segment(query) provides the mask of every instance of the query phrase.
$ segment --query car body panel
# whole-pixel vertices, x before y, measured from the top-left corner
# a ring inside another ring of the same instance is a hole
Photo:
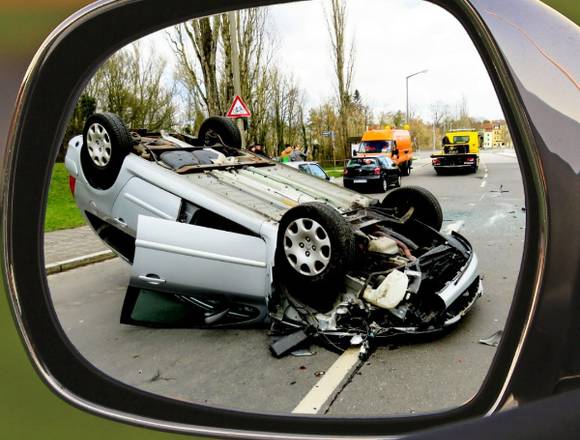
[[[270,293],[271,277],[271,268],[266,250],[266,244],[261,238],[155,218],[140,215],[135,255],[130,286],[168,292],[178,292],[190,295],[200,294],[209,296],[215,294],[226,297],[235,296],[254,303],[259,302],[266,304],[266,300]]]

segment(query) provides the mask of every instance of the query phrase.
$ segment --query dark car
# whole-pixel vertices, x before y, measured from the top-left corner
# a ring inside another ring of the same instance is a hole
[[[358,190],[363,189],[381,192],[385,192],[391,188],[400,187],[401,178],[399,169],[391,159],[386,156],[377,156],[373,157],[358,157],[350,159],[344,170],[343,184],[346,188]]]

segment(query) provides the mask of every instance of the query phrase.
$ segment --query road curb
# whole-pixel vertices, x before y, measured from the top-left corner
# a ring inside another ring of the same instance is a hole
[[[50,275],[67,271],[91,264],[108,260],[114,258],[115,254],[110,250],[106,250],[98,252],[51,264],[45,265],[46,274]]]

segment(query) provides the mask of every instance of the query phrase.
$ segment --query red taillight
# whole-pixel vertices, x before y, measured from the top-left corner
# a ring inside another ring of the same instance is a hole
[[[76,179],[72,176],[69,176],[69,185],[71,192],[73,195],[74,197],[76,184]]]
[[[466,160],[469,162],[474,162],[475,160],[476,159],[472,157],[468,157]]]
[[[440,160],[438,159],[433,159],[432,162],[432,164],[436,166],[440,164]]]
[[[380,167],[375,167],[373,171],[375,175],[379,175],[381,174],[381,170]]]
[[[343,175],[346,175],[344,176],[348,175],[348,170],[346,167],[343,171]]]

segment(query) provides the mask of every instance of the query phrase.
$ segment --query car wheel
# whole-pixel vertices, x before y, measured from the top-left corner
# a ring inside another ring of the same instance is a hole
[[[443,171],[442,173],[442,170],[435,168],[435,171],[437,175],[442,175]]]
[[[293,293],[310,306],[320,309],[331,306],[335,300],[346,271],[351,264],[355,250],[354,234],[350,225],[335,208],[319,202],[312,202],[300,205],[289,210],[282,218],[279,225],[276,259],[277,273],[281,280]]]
[[[242,144],[241,138],[241,134],[236,124],[229,118],[218,116],[212,116],[203,121],[198,132],[198,138],[203,145],[208,146],[219,144],[235,148],[241,148]]]
[[[99,189],[108,189],[113,185],[117,178],[124,160],[131,151],[133,143],[129,131],[119,116],[112,113],[97,113],[90,116],[86,121],[83,132],[83,144],[80,155],[81,165],[85,178],[92,187]]]
[[[404,176],[409,176],[410,174],[410,167],[409,162],[405,162],[401,168],[400,169],[401,175]]]
[[[401,178],[400,174],[398,174],[395,183],[393,184],[393,188],[399,188],[401,185]]]
[[[429,191],[424,188],[415,186],[407,186],[399,188],[393,190],[387,194],[381,203],[382,207],[394,210],[395,217],[404,217],[412,207],[413,209],[409,220],[417,220],[429,226],[438,231],[441,229],[443,219],[442,208],[436,197]]]
[[[381,192],[387,192],[389,187],[388,183],[388,179],[386,176],[382,178],[380,184],[380,188]]]

